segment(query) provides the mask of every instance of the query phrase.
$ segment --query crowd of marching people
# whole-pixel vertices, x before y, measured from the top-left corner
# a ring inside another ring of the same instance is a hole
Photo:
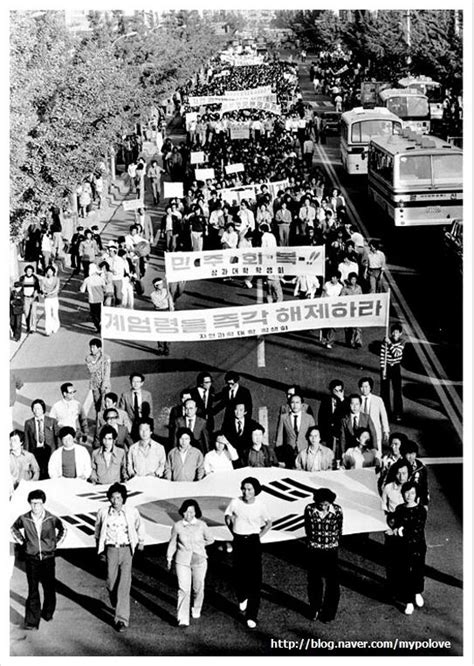
[[[333,378],[317,409],[297,385],[289,385],[268,431],[255,417],[256,400],[235,370],[226,371],[223,386],[216,389],[211,373],[201,372],[192,386],[182,387],[177,404],[170,409],[167,438],[156,436],[158,406],[143,374],[131,372],[129,389],[119,395],[113,387],[112,358],[104,352],[100,337],[91,338],[85,358],[95,410],[95,422],[92,428],[72,382],[65,380],[49,413],[41,395],[31,402],[32,415],[22,429],[10,432],[10,472],[12,489],[23,480],[80,479],[107,486],[110,506],[99,510],[96,521],[97,548],[106,555],[109,591],[118,632],[129,625],[132,555],[144,546],[144,529],[138,512],[127,505],[126,481],[144,476],[175,482],[196,482],[210,475],[244,467],[261,468],[275,467],[312,473],[328,470],[374,468],[387,521],[387,582],[404,605],[407,616],[423,604],[424,527],[429,499],[426,469],[417,456],[417,444],[389,426],[403,419],[401,377],[404,343],[402,327],[395,324],[380,348],[382,397],[373,394],[374,377],[362,375],[349,393],[341,379]],[[133,308],[136,297],[144,296],[143,280],[152,250],[195,251],[207,249],[309,245],[326,247],[325,275],[290,277],[292,296],[302,299],[384,291],[385,254],[374,239],[368,242],[351,224],[343,196],[312,163],[318,127],[304,105],[291,69],[278,63],[252,67],[216,67],[207,81],[182,92],[182,113],[188,112],[190,95],[221,95],[224,91],[270,85],[284,113],[273,117],[265,111],[241,110],[201,113],[180,147],[165,139],[162,148],[162,163],[131,154],[126,173],[132,195],[143,202],[126,234],[104,243],[97,229],[85,226],[92,204],[101,205],[100,175],[86,179],[77,194],[81,221],[68,247],[73,272],[81,276],[79,291],[86,295],[93,325],[100,335],[102,305]],[[241,482],[242,495],[232,500],[224,513],[231,537],[238,602],[249,628],[256,628],[261,586],[261,539],[272,526],[258,479],[251,475]],[[36,305],[40,294],[45,300],[45,335],[53,335],[60,326],[58,293],[60,286],[55,263],[61,249],[56,211],[51,220],[28,233],[24,274],[14,286],[10,300],[12,333],[19,340],[24,315],[28,333],[36,330]],[[327,622],[335,618],[339,597],[337,557],[344,517],[332,490],[319,488],[305,512],[305,530],[313,564],[309,568],[308,590],[311,618]],[[180,508],[181,519],[173,527],[167,553],[168,566],[175,564],[179,586],[177,620],[182,627],[201,616],[207,561],[206,548],[213,542],[197,501],[189,498]],[[31,512],[17,519],[13,527],[16,540],[27,545],[30,592],[26,613],[26,628],[37,629],[40,618],[38,581],[42,575],[47,581],[42,619],[51,620],[55,609],[54,570],[48,562],[64,535],[64,524],[45,510],[46,494],[41,490],[29,494]],[[156,310],[173,310],[183,285],[166,283],[162,275],[155,275],[149,301]],[[184,197],[168,199],[160,226],[154,229],[144,203],[146,192],[156,207],[161,201],[165,178],[184,184]],[[205,166],[214,169],[215,178],[197,181],[191,161],[192,152],[205,152]],[[284,281],[267,279],[267,300],[283,300]],[[356,350],[362,346],[361,329],[346,329],[346,344]],[[37,529],[47,530],[47,557],[39,559]],[[233,139],[231,125],[240,122],[249,128],[248,138]],[[321,340],[329,350],[334,344],[335,329],[324,329]],[[52,250],[40,252],[42,237],[51,234]],[[227,175],[225,165],[242,163],[243,171]],[[159,342],[157,354],[170,355],[169,343]],[[238,190],[252,186],[254,195],[240,198]]]

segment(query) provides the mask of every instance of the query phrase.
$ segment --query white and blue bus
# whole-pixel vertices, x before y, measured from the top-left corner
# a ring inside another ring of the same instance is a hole
[[[430,130],[430,109],[428,97],[417,90],[409,88],[398,88],[400,89],[389,88],[379,92],[379,97],[382,105],[397,116],[402,120],[403,128],[409,128],[415,131],[425,134],[429,134]]]
[[[463,183],[462,179],[463,157],[462,150],[437,137],[421,135],[405,129],[401,135],[388,137],[375,137],[369,145],[368,168],[368,196],[388,217],[396,227],[446,225],[455,220],[463,217]]]
[[[349,175],[360,174],[367,174],[367,158],[369,142],[374,136],[387,136],[400,133],[402,129],[402,123],[399,117],[382,107],[370,108],[357,107],[343,113],[341,119],[341,138],[340,142],[341,160],[345,170]]]

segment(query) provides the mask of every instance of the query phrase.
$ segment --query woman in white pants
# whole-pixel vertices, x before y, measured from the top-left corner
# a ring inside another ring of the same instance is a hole
[[[204,587],[207,568],[207,560],[206,547],[215,541],[206,523],[201,520],[202,513],[198,504],[194,499],[184,500],[179,512],[183,519],[173,525],[167,552],[168,569],[170,569],[174,558],[178,583],[177,621],[179,626],[190,626],[191,586],[193,593],[193,602],[191,613],[193,619],[199,619],[204,598]]]
[[[56,268],[50,264],[47,269],[42,282],[42,292],[44,296],[45,320],[45,332],[47,336],[57,332],[60,328],[59,313],[59,294],[60,282],[59,278],[56,274]]]

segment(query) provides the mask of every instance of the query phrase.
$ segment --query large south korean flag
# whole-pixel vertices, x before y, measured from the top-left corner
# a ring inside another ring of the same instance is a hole
[[[146,534],[145,545],[168,542],[172,524],[181,518],[178,511],[184,499],[193,498],[199,502],[205,522],[209,525],[216,540],[230,540],[230,533],[224,523],[224,511],[232,498],[240,496],[241,481],[248,476],[258,477],[263,489],[260,496],[266,505],[273,522],[273,527],[262,540],[266,543],[297,539],[304,536],[304,509],[313,499],[313,490],[323,487],[330,488],[337,496],[336,502],[342,507],[344,515],[343,533],[347,534],[380,531],[387,528],[376,487],[376,477],[373,469],[311,473],[274,468],[244,468],[233,471],[209,475],[199,482],[181,483],[146,477],[135,478],[125,484],[128,490],[128,504],[137,508],[143,518]],[[19,515],[28,511],[27,495],[32,489],[42,488],[47,496],[46,509],[63,520],[69,530],[61,548],[80,548],[95,547],[94,531],[95,519],[98,508],[108,504],[107,493],[108,486],[100,486],[74,479],[57,479],[37,482],[21,482],[10,501],[10,524]]]

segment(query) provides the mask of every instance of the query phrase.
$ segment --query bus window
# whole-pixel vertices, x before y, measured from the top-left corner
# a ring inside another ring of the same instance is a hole
[[[387,100],[387,108],[393,113],[398,116],[402,118],[408,116],[407,109],[407,102],[405,97],[394,97]]]
[[[394,124],[392,120],[367,120],[355,123],[352,125],[352,143],[361,143],[363,142],[368,143],[373,136],[378,136],[382,135],[386,136],[392,134]],[[397,123],[397,130],[401,126]]]
[[[412,156],[403,156],[400,158],[399,181],[399,186],[412,185],[421,185],[419,184],[431,185],[431,159],[429,155],[414,155]]]
[[[458,183],[461,184],[462,180],[462,155],[458,154],[447,154],[443,155],[433,155],[433,174],[435,183],[446,182]]]
[[[422,118],[427,116],[429,113],[429,106],[428,101],[426,97],[407,97],[407,115],[410,117],[418,117]]]
[[[389,183],[393,184],[393,157],[374,150],[369,153],[369,164],[370,170],[377,174]]]

